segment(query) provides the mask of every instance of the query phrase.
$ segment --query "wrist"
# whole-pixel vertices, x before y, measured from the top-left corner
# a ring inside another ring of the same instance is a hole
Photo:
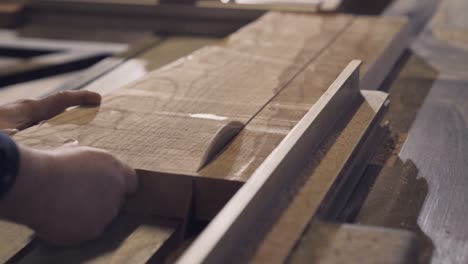
[[[40,221],[41,217],[44,213],[41,209],[42,208],[41,190],[44,190],[45,177],[47,177],[52,157],[51,155],[44,151],[36,150],[20,144],[18,144],[19,158],[19,167],[15,182],[11,189],[0,203],[0,212],[1,216],[9,220],[27,225],[33,227]]]
[[[4,198],[12,188],[13,184],[14,185],[19,168],[19,151],[16,143],[9,137],[3,134],[0,134],[0,201]]]

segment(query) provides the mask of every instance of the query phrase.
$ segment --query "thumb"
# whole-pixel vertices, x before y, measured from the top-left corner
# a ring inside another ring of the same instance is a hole
[[[136,171],[127,165],[125,164],[123,164],[123,171],[124,179],[126,184],[126,188],[127,194],[129,194],[133,193],[137,190],[138,186],[138,176],[136,173]]]

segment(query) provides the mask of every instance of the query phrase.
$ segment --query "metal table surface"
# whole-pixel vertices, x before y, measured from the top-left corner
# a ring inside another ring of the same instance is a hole
[[[407,53],[384,89],[389,91],[391,103],[389,112],[385,118],[389,123],[389,132],[386,142],[368,169],[362,184],[357,192],[365,193],[369,187],[370,191],[354,221],[362,224],[401,228],[411,230],[420,236],[421,263],[468,263],[468,229],[465,224],[468,213],[468,29],[468,2],[463,0],[427,1],[396,1],[386,14],[409,14],[414,24],[415,39]]]

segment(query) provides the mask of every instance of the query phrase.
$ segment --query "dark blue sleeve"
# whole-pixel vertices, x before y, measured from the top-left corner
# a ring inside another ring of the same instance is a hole
[[[0,200],[4,198],[4,197],[13,186],[19,169],[19,161],[20,157],[17,145],[12,138],[5,134],[0,132]]]

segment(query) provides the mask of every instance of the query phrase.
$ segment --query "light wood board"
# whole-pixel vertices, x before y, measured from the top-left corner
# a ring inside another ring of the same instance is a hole
[[[94,91],[104,95],[121,88],[143,77],[147,74],[180,58],[189,54],[198,49],[215,42],[219,39],[215,38],[186,36],[176,36],[162,39],[161,42],[138,55],[127,60],[116,68],[82,88],[84,89]]]
[[[144,217],[140,217],[133,215],[120,215],[108,228],[101,238],[95,241],[89,242],[81,246],[69,248],[53,248],[38,242],[27,254],[27,255],[19,260],[18,263],[117,263],[146,263],[150,260],[157,257],[156,254],[161,254],[160,258],[169,253],[164,251],[164,247],[171,243],[177,243],[177,233],[178,224],[177,222],[154,218]]]
[[[61,145],[68,138],[78,139],[82,144],[107,149],[137,169],[173,174],[198,176],[232,181],[237,187],[239,182],[244,182],[328,87],[366,41],[370,42],[366,51],[358,54],[364,58],[364,81],[373,67],[378,67],[384,72],[392,67],[390,63],[385,69],[376,64],[381,62],[380,57],[391,49],[394,38],[405,30],[405,21],[392,18],[388,21],[382,18],[270,13],[239,31],[219,45],[207,47],[156,71],[133,83],[106,96],[100,108],[73,110],[16,136],[18,140],[35,147],[52,147]],[[198,172],[203,156],[216,132],[233,119],[248,125],[221,154],[216,160]],[[198,210],[200,218],[210,219],[217,211],[204,210],[203,205]],[[203,191],[203,186],[197,185],[196,192],[213,193],[212,199],[206,196],[202,201],[215,200],[220,192]],[[384,32],[380,38],[368,38],[376,32]],[[295,44],[287,49],[286,39],[293,39]],[[372,86],[379,86],[379,80],[373,79]],[[224,193],[223,197],[228,197],[234,193]]]
[[[9,222],[5,221],[0,221],[0,237],[1,241],[0,252],[0,262],[3,263],[7,262],[9,260],[25,247],[33,238],[34,232],[30,229],[24,226]]]
[[[333,43],[329,46],[290,83],[287,88],[277,94],[251,121],[220,157],[200,172],[204,176],[244,181],[248,178],[291,129],[310,108],[336,78],[349,61],[355,58],[363,60],[361,79],[362,86],[371,89],[377,89],[383,80],[384,73],[388,73],[392,67],[391,63],[382,66],[383,61],[381,56],[386,53],[392,53],[390,46],[396,36],[407,30],[405,19],[392,18],[388,21],[382,18],[368,17],[354,17],[349,27],[345,28]],[[377,79],[374,75],[377,68],[381,71]],[[399,47],[401,53],[404,47]],[[387,34],[378,34],[383,32]]]
[[[70,111],[39,126],[19,134],[15,137],[24,143],[39,147],[51,147],[61,145],[66,138],[77,138],[82,144],[107,149],[138,169],[179,174],[198,175],[197,171],[203,155],[217,130],[232,119],[246,123],[306,66],[328,46],[344,28],[351,17],[345,16],[314,16],[298,15],[297,20],[293,14],[271,13],[261,20],[267,22],[271,19],[288,21],[288,26],[299,26],[307,22],[319,25],[305,34],[299,31],[282,31],[286,38],[288,33],[303,43],[292,48],[287,58],[271,58],[262,53],[262,48],[239,51],[229,46],[241,46],[234,43],[248,41],[252,38],[248,29],[241,29],[233,40],[227,40],[225,45],[207,47],[156,71],[128,86],[106,96],[100,108],[77,109]],[[271,36],[271,28],[265,28],[265,34],[260,35],[259,41],[267,41]],[[285,45],[280,41],[275,41],[271,44],[279,50]]]

